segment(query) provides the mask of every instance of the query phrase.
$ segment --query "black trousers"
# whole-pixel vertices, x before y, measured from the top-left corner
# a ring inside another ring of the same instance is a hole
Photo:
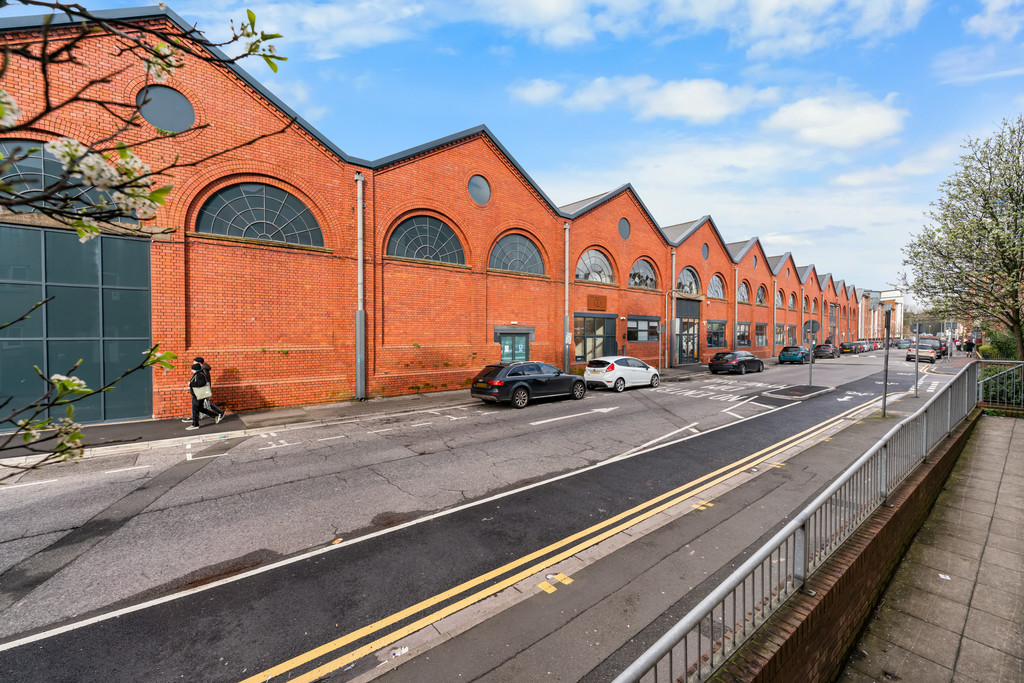
[[[207,409],[204,404],[205,399],[198,399],[193,396],[192,399],[192,426],[199,426],[199,416],[200,412],[215,418],[220,414]]]

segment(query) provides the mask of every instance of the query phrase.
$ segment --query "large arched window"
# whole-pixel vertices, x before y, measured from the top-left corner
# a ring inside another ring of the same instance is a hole
[[[701,293],[699,279],[695,270],[687,266],[681,271],[676,284],[676,289],[685,294],[698,295]]]
[[[750,304],[750,299],[749,288],[746,282],[741,282],[737,294],[737,298],[739,303],[745,303]]]
[[[756,293],[756,301],[755,301],[757,305],[767,305],[767,292],[766,288],[762,284],[758,289]]]
[[[777,290],[775,297],[775,307],[780,309],[784,307],[784,294],[781,290]]]
[[[803,299],[803,312],[808,312],[808,297],[805,296]]]
[[[0,144],[0,157],[6,161],[15,156],[26,158],[10,163],[4,170],[2,181],[11,188],[6,194],[16,194],[29,198],[40,195],[46,188],[61,180],[64,174],[63,163],[43,148],[43,143],[37,141],[18,139],[1,139]],[[50,199],[36,199],[37,204],[50,206],[56,209],[70,209],[76,211],[90,205],[114,204],[107,194],[90,186],[73,187],[82,181],[78,179],[70,178],[71,188],[60,192]],[[117,221],[137,223],[135,217],[114,217]],[[13,209],[18,212],[36,211],[26,206]],[[35,150],[28,155],[29,150]],[[79,197],[83,201],[76,201]]]
[[[614,283],[614,276],[611,265],[607,257],[600,251],[596,249],[590,249],[585,252],[579,260],[576,267],[575,276],[576,280],[610,283]]]
[[[628,286],[656,290],[658,286],[657,279],[654,269],[651,263],[645,259],[640,259],[635,263],[630,272]]]
[[[409,218],[401,222],[392,233],[387,246],[387,256],[460,265],[465,265],[465,258],[462,246],[454,232],[448,225],[433,217],[420,215]]]
[[[796,302],[795,293],[790,293],[788,301],[788,308],[791,310],[796,310]]]
[[[520,234],[510,234],[501,238],[497,243],[491,253],[489,263],[489,268],[502,270],[541,275],[545,274],[544,265],[539,250],[529,238]]]
[[[324,246],[322,233],[316,219],[302,201],[282,189],[262,183],[242,183],[220,189],[208,199],[200,210],[196,222],[196,232],[267,241],[320,247]]]
[[[812,298],[811,303],[811,310],[812,314],[817,314],[818,310],[817,305],[817,300]]]
[[[714,298],[723,299],[725,298],[724,283],[721,277],[717,275],[713,275],[709,282],[707,293],[707,297]]]

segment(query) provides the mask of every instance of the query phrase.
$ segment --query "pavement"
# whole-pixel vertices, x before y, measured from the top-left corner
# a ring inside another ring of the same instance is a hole
[[[979,422],[943,493],[905,558],[869,625],[865,628],[840,681],[1024,681],[1024,420],[986,416]],[[200,430],[188,431],[180,418],[88,425],[84,429],[88,455],[151,448],[172,443],[199,443],[375,414],[398,414],[476,402],[463,390],[229,414],[219,425],[203,419]],[[662,382],[684,382],[711,378],[706,364],[662,369]],[[926,369],[937,374],[954,374],[971,359],[962,355]],[[830,387],[805,386],[792,390],[794,401],[812,396]],[[844,447],[870,446],[874,437],[865,434]]]
[[[982,416],[928,518],[912,544],[853,651],[839,681],[849,683],[902,681],[912,683],[970,682],[1024,682],[1024,420],[1018,418]]]

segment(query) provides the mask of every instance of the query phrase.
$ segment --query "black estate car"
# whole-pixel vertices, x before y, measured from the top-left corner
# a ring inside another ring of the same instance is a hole
[[[518,361],[514,362],[488,365],[473,378],[470,391],[471,396],[489,402],[510,402],[514,408],[523,408],[533,399],[546,397],[570,395],[575,399],[582,399],[587,391],[584,379],[577,375],[565,373],[550,364],[534,361]]]

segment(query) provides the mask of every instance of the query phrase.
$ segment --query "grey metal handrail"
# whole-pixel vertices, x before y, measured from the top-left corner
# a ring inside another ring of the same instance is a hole
[[[889,493],[974,409],[979,365],[973,361],[912,415],[893,428],[841,474],[829,487],[687,614],[618,677],[614,683],[632,683],[640,681],[706,681],[759,626],[793,594],[802,587],[806,578],[826,560],[885,500]]]

